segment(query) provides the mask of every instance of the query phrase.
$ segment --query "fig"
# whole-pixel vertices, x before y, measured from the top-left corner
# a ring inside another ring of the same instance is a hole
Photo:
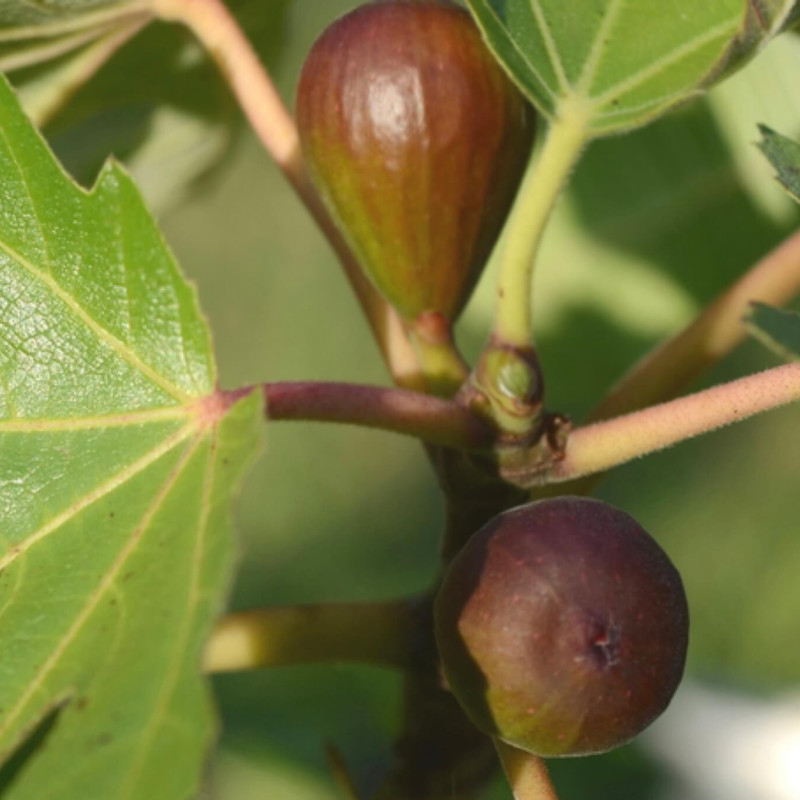
[[[302,149],[313,180],[323,200],[371,280],[403,317],[410,320],[425,312],[439,313],[452,322],[468,299],[510,208],[530,151],[534,129],[534,112],[493,58],[468,12],[448,0],[380,0],[361,6],[333,23],[314,44],[301,71],[296,100],[296,114]]]
[[[630,740],[655,719],[668,705],[683,675],[688,641],[688,607],[680,575],[663,550],[629,515],[600,501],[574,497],[561,497],[528,504],[496,516],[472,537],[451,563],[435,602],[435,630],[443,671],[449,687],[478,728],[514,746],[543,757],[581,755],[604,752]]]

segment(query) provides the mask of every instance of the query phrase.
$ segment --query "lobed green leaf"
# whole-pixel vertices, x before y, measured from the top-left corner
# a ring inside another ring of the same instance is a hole
[[[799,0],[679,0],[669,4],[656,0],[588,0],[579,4],[553,0],[466,0],[494,53],[534,104],[548,117],[557,117],[565,106],[579,107],[593,135],[598,136],[641,125],[705,89],[756,53],[765,43],[795,20],[800,10]]]
[[[213,734],[214,720],[200,666],[202,647],[230,580],[231,548],[227,505],[260,434],[259,398],[254,394],[229,408],[218,391],[209,335],[193,289],[185,282],[130,177],[117,165],[109,164],[90,193],[71,182],[24,115],[7,83],[0,79],[0,642],[0,760],[12,759],[44,718],[57,710],[51,730],[1,789],[4,800],[75,797],[117,800],[184,800],[197,790],[202,763]]]

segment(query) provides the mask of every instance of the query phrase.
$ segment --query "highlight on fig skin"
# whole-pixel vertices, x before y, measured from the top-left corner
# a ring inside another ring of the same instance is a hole
[[[332,24],[315,43],[306,60],[298,85],[296,115],[304,155],[319,193],[372,281],[404,318],[413,319],[424,312],[439,312],[452,322],[467,301],[510,208],[531,149],[534,129],[534,112],[487,49],[468,11],[447,0],[383,0],[363,5]]]
[[[517,747],[544,757],[602,753],[632,739],[665,710],[680,682],[685,664],[689,626],[687,601],[679,573],[659,545],[629,515],[597,500],[564,496],[529,504],[499,515],[480,530],[454,559],[439,591],[435,606],[436,636],[447,684],[478,728]]]

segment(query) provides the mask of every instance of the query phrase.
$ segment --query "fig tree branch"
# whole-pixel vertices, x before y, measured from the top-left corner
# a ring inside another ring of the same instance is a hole
[[[358,662],[404,669],[410,668],[415,654],[414,639],[417,630],[413,601],[403,600],[385,603],[321,604],[266,608],[231,614],[221,620],[212,635],[205,652],[204,669],[208,672],[230,672],[282,665],[330,661]]]
[[[508,745],[496,738],[495,745],[508,780],[515,800],[559,800],[550,778],[545,763],[541,758]]]
[[[350,424],[413,436],[429,443],[469,450],[485,449],[491,446],[494,434],[488,425],[466,408],[454,402],[407,390],[356,384],[328,382],[281,382],[264,384],[258,387],[264,393],[266,416],[272,420],[316,421]],[[229,393],[232,399],[254,389],[251,388]]]
[[[216,62],[257,136],[275,161],[317,223],[336,253],[363,309],[389,369],[396,383],[411,388],[420,388],[422,384],[415,355],[408,341],[399,318],[363,275],[355,257],[322,204],[310,180],[302,157],[296,126],[280,95],[247,38],[222,0],[150,0],[153,12],[163,20],[181,22],[189,28]]]
[[[791,364],[771,369],[690,395],[623,416],[575,429],[569,438],[564,459],[556,464],[548,474],[548,481],[560,482],[598,473],[640,457],[666,448],[687,439],[719,428],[800,399],[800,364]]]
[[[551,124],[541,151],[533,156],[506,225],[492,257],[499,265],[499,271],[494,329],[495,337],[504,345],[521,348],[529,346],[531,341],[531,280],[534,263],[546,226],[558,198],[587,141],[587,113],[577,102],[565,105]]]
[[[673,397],[711,366],[740,343],[747,333],[742,321],[751,301],[760,301],[774,305],[783,305],[800,291],[800,230],[763,258],[732,286],[716,298],[687,328],[657,347],[630,370],[592,412],[590,421],[599,421],[630,412]]]

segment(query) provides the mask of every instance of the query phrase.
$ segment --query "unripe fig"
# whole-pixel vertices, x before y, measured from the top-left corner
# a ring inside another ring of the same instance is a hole
[[[301,72],[295,111],[303,151],[318,191],[370,278],[393,306],[409,320],[425,312],[439,312],[452,321],[467,300],[507,214],[530,151],[534,125],[533,111],[490,54],[469,14],[448,0],[382,0],[361,6],[332,24],[315,43]]]
[[[436,635],[444,673],[450,688],[478,728],[524,750],[546,757],[599,753],[625,743],[641,731],[667,707],[683,675],[688,639],[688,608],[680,576],[663,550],[630,516],[597,500],[566,497],[532,503],[499,515],[480,530],[454,559],[441,587],[435,605]]]

